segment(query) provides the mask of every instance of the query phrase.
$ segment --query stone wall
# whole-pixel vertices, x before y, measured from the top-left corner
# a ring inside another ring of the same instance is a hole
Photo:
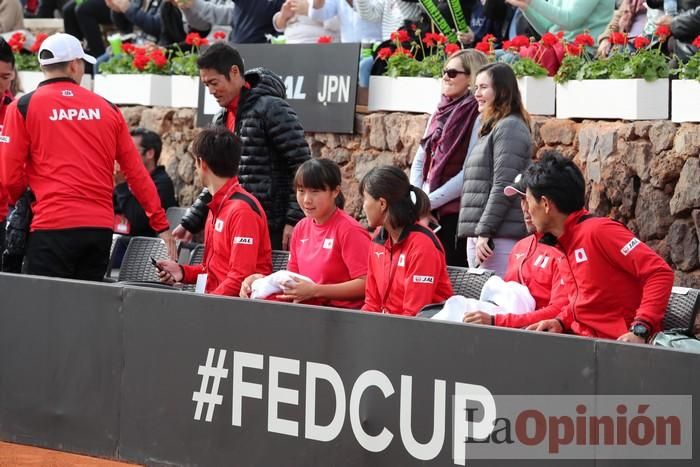
[[[624,223],[669,262],[676,271],[676,284],[700,288],[700,256],[698,247],[700,234],[700,125],[690,124],[678,125],[668,121],[630,122],[571,121],[548,118],[535,118],[532,125],[538,154],[548,148],[556,148],[575,160],[582,169],[588,181],[588,207],[596,215],[609,216]],[[427,115],[392,113],[376,113],[357,116],[356,133],[352,135],[324,134],[308,134],[307,139],[314,157],[330,158],[341,166],[343,173],[343,189],[347,199],[346,209],[357,218],[361,217],[361,200],[358,193],[359,180],[375,165],[391,164],[408,169],[427,122]],[[128,107],[122,109],[130,125],[144,126],[163,135],[164,147],[161,162],[174,180],[181,205],[189,205],[200,190],[195,181],[193,160],[187,153],[187,148],[197,131],[193,126],[195,112],[190,109]]]

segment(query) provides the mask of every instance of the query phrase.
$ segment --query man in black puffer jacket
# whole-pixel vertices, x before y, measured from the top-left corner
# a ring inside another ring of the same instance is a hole
[[[237,50],[225,43],[216,43],[199,57],[200,79],[223,109],[214,117],[213,125],[226,127],[240,137],[243,145],[238,178],[245,189],[256,197],[266,211],[273,249],[287,249],[293,226],[304,216],[298,205],[292,184],[297,168],[310,157],[310,151],[305,139],[303,129],[295,112],[285,100],[286,92],[284,84],[278,76],[266,69],[258,68],[244,74],[243,62]],[[203,228],[207,213],[207,204],[212,197],[205,190],[184,216],[181,224],[173,233],[176,238],[184,239],[188,237],[187,232],[196,233]]]

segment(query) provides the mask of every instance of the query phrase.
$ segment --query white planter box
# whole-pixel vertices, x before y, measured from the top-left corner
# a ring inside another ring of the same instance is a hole
[[[673,80],[671,83],[671,118],[673,122],[700,122],[700,81],[696,80]]]
[[[99,74],[95,76],[94,91],[114,104],[129,104],[151,106],[162,106],[169,107],[171,103],[171,77],[167,76],[144,74],[121,74],[107,75]]]
[[[42,72],[30,71],[18,71],[17,73],[21,84],[22,92],[26,94],[35,90],[38,86],[45,79]],[[81,82],[81,86],[92,91],[92,76],[85,74]]]
[[[196,108],[198,103],[199,79],[198,77],[183,76],[177,75],[173,75],[171,78],[171,106],[178,108],[188,107],[189,108]]]
[[[382,76],[370,76],[368,107],[368,111],[395,111],[425,113],[434,113],[441,98],[441,80],[433,78],[404,77],[394,78]]]
[[[552,77],[543,77],[539,78],[529,77],[518,78],[518,84],[524,105],[526,109],[530,114],[539,115],[555,115],[555,102],[556,84]]]
[[[628,80],[573,80],[566,83],[557,85],[556,94],[556,118],[567,118],[616,119],[636,120],[669,119],[669,80],[665,79],[649,82],[642,79],[630,79]]]

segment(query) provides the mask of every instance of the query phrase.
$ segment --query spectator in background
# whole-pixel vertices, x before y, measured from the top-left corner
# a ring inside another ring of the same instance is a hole
[[[1,36],[0,39],[0,136],[3,136],[3,123],[6,111],[13,98],[10,88],[16,76],[14,55],[10,46]],[[8,194],[0,182],[0,256],[4,250],[5,240],[5,224],[9,208],[9,203]],[[0,267],[3,261],[0,257]]]
[[[297,201],[304,211],[306,217],[297,224],[293,232],[287,270],[310,278],[314,283],[298,280],[293,283],[283,287],[284,294],[275,298],[279,300],[355,309],[360,309],[363,303],[367,270],[367,262],[370,246],[370,238],[365,228],[343,210],[344,198],[341,189],[342,176],[339,166],[329,159],[311,159],[300,166],[294,179]],[[241,297],[250,296],[252,282],[264,276],[257,274],[247,278],[241,290]]]
[[[516,200],[508,198],[504,193],[504,189],[528,164],[532,156],[533,143],[529,127],[530,117],[524,108],[515,76],[508,64],[496,63],[483,67],[477,74],[474,95],[481,113],[481,124],[478,141],[466,158],[458,227],[458,237],[467,237],[467,255],[470,268],[481,266],[495,271],[501,278],[505,273],[510,253],[517,240],[526,236],[522,213]]]
[[[273,25],[276,31],[283,34],[288,44],[305,43],[316,43],[321,36],[330,36],[333,42],[337,42],[339,38],[339,27],[336,16],[326,21],[317,21],[312,19],[308,16],[309,6],[309,0],[286,0],[279,11],[273,17]]]
[[[115,186],[113,194],[114,210],[116,215],[115,226],[115,232],[121,234],[112,255],[112,268],[120,267],[122,258],[131,238],[137,236],[155,237],[156,233],[149,225],[147,216],[143,208],[128,186],[122,172],[118,170],[115,175]],[[130,133],[133,141],[141,157],[142,162],[153,180],[159,196],[161,206],[164,210],[177,205],[175,197],[173,184],[164,167],[158,164],[162,147],[161,137],[155,132],[141,128],[135,128]]]
[[[63,7],[67,2],[67,0],[40,0],[38,8],[36,15],[37,18],[54,18],[57,11],[60,13]]]
[[[382,36],[382,29],[381,22],[377,19],[370,21],[362,18],[358,11],[345,0],[313,0],[309,9],[309,16],[312,20],[323,22],[337,16],[340,23],[340,32],[341,42],[348,43],[379,42]]]
[[[611,49],[610,35],[615,32],[624,33],[630,38],[645,35],[644,28],[646,21],[647,9],[645,0],[622,0],[619,6],[605,30],[598,38],[599,45],[598,54],[602,56],[607,56]]]
[[[237,177],[241,158],[241,143],[239,138],[223,127],[203,130],[191,144],[201,184],[206,187],[213,196],[207,217],[205,233],[205,260],[201,265],[183,266],[172,260],[161,260],[157,264],[162,282],[170,284],[177,282],[196,284],[199,275],[206,275],[205,292],[217,295],[238,296],[244,279],[257,271],[269,273],[272,267],[270,242],[266,215],[257,199],[241,187]]]
[[[423,138],[411,166],[410,179],[412,185],[422,189],[429,197],[432,214],[441,228],[436,234],[444,247],[447,265],[464,267],[467,263],[466,248],[466,241],[457,241],[457,229],[460,199],[464,177],[463,169],[465,158],[477,141],[480,124],[478,105],[471,91],[477,71],[489,62],[484,54],[474,49],[458,51],[449,58],[444,66],[442,82],[442,98],[435,113],[430,118]]]
[[[11,202],[17,201],[29,185],[36,198],[26,254],[27,272],[31,274],[97,281],[102,281],[108,265],[114,219],[112,197],[115,160],[125,172],[128,183],[148,215],[150,224],[166,243],[170,255],[175,256],[176,250],[165,213],[161,207],[155,187],[140,159],[120,110],[104,99],[78,85],[84,74],[84,59],[94,64],[95,59],[84,52],[78,40],[71,35],[61,33],[50,36],[42,43],[38,55],[39,62],[46,79],[37,90],[24,96],[10,105],[5,116],[3,138],[0,142],[0,181],[8,191]]]
[[[673,272],[663,259],[621,224],[608,218],[595,218],[585,210],[585,181],[580,170],[573,162],[553,150],[527,169],[525,176],[526,195],[529,215],[538,232],[564,253],[570,268],[560,269],[565,282],[569,283],[569,303],[556,317],[533,324],[527,329],[558,333],[566,332],[591,337],[611,339],[634,343],[645,343],[654,332],[660,331],[674,281]]]
[[[132,32],[134,26],[138,27],[147,38],[154,42],[158,42],[161,34],[160,8],[167,3],[160,0],[145,0],[145,8],[142,8],[141,1],[121,0],[105,0],[107,5],[111,11],[110,15],[113,23],[122,33]]]
[[[0,0],[0,33],[5,33],[25,28],[24,27],[23,7],[19,0]]]
[[[433,232],[418,222],[429,214],[430,201],[422,189],[411,186],[405,173],[395,166],[383,166],[372,169],[361,181],[360,192],[364,199],[363,207],[369,226],[377,230],[370,250],[368,272],[363,310],[367,311],[414,316],[427,304],[442,302],[454,294],[448,275],[444,251],[440,242]]]
[[[99,25],[112,25],[110,11],[105,0],[83,0],[79,2],[72,0],[63,7],[64,32],[81,40],[85,40],[87,44],[87,49],[93,56],[98,57],[104,54],[106,49],[103,35]]]
[[[267,43],[266,35],[277,35],[272,23],[273,15],[279,11],[285,0],[233,0],[229,3],[221,5],[203,0],[183,0],[176,3],[184,13],[188,23],[193,24],[204,22],[214,25],[230,25],[232,29],[229,39],[233,44],[256,43]]]
[[[237,50],[225,43],[214,43],[197,60],[201,82],[215,98],[222,109],[214,118],[213,125],[225,127],[241,137],[243,144],[239,179],[244,187],[258,199],[267,213],[273,249],[286,249],[294,226],[303,216],[295,198],[292,182],[299,166],[310,158],[310,151],[297,115],[285,100],[286,94],[285,86],[278,76],[262,67],[244,74],[243,60]],[[174,232],[176,237],[185,239],[202,230],[210,195],[206,189],[183,217],[182,224]]]
[[[555,33],[562,31],[568,41],[573,41],[578,34],[587,33],[596,38],[600,36],[610,22],[615,8],[615,0],[506,0],[507,3],[520,9],[525,17],[537,32],[541,35],[547,32]]]
[[[672,36],[667,45],[669,54],[677,56],[682,61],[687,61],[695,54],[698,49],[691,44],[700,33],[700,1],[694,0],[678,1],[678,10],[680,14],[673,16],[666,14],[657,19],[657,25],[664,25],[670,28]],[[655,2],[652,0],[648,3],[655,5],[661,2]]]
[[[561,251],[542,242],[543,235],[536,232],[528,211],[525,186],[522,174],[519,174],[513,183],[504,190],[505,195],[519,198],[526,227],[530,235],[516,243],[510,255],[507,269],[503,280],[516,282],[526,286],[535,301],[535,310],[529,313],[521,314],[506,313],[494,315],[479,311],[465,313],[463,319],[465,323],[492,325],[515,328],[521,328],[542,320],[555,318],[568,303],[568,290],[560,272],[560,268],[566,267],[566,259]]]

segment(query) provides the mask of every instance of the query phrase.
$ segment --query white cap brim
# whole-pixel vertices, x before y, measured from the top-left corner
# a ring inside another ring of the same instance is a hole
[[[59,58],[54,57],[49,59],[39,59],[40,65],[49,65],[57,63],[65,62],[65,59]],[[83,53],[83,57],[77,57],[74,59],[79,59],[81,58],[87,62],[91,64],[96,64],[96,58],[89,54]]]
[[[526,194],[512,186],[508,186],[504,188],[504,194],[509,197],[516,196],[516,195],[521,196],[526,196]]]

